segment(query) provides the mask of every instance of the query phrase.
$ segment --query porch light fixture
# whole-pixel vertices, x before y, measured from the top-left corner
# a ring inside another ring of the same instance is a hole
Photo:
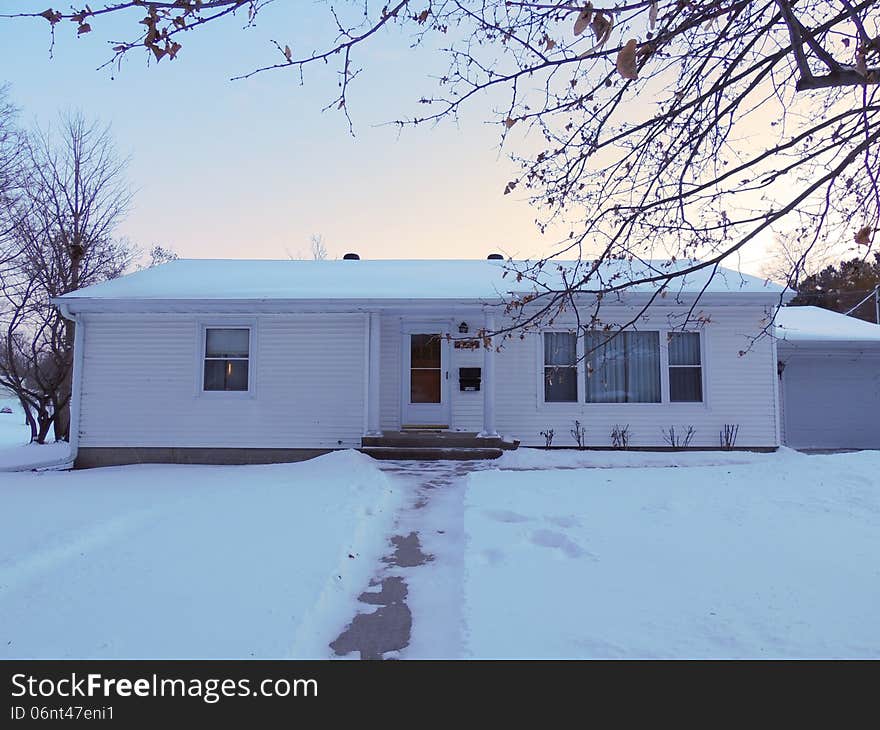
[[[463,323],[462,321],[458,327],[458,329],[459,333],[463,334],[467,334],[469,331],[469,327],[467,323],[463,321]]]

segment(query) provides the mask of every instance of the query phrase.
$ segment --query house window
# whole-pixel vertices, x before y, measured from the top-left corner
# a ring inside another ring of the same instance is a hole
[[[586,369],[586,401],[592,403],[660,403],[661,399],[659,332],[637,332],[627,331],[612,335],[600,332],[590,332],[585,335]]]
[[[703,398],[701,353],[699,332],[670,332],[668,336],[669,376],[670,402],[702,402]]]
[[[544,402],[577,402],[577,337],[575,333],[559,332],[544,332]]]
[[[205,391],[248,391],[250,330],[247,328],[205,328],[205,350],[203,386]]]

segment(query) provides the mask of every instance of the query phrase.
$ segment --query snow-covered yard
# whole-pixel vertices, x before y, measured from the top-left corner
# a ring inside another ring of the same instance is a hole
[[[19,400],[0,388],[0,450],[27,444],[29,440],[29,431],[24,421],[24,417]],[[2,412],[7,409],[10,413]]]
[[[584,463],[613,468],[525,471],[483,471],[469,475],[465,495],[464,617],[467,654],[481,657],[880,657],[880,452],[811,456],[785,450],[776,455],[704,454],[661,455],[523,452],[510,454],[501,465],[524,468],[555,459],[557,466]],[[659,463],[695,463],[687,468],[638,468],[638,462]]]
[[[0,474],[0,657],[237,657],[332,656],[329,645],[357,613],[376,609],[355,600],[377,575],[398,575],[406,582],[413,625],[409,644],[395,655],[405,658],[436,657],[879,657],[880,646],[880,452],[808,456],[785,450],[777,454],[662,454],[518,451],[494,462],[382,465],[354,452],[340,452],[299,464],[249,467],[137,466],[66,472]],[[416,533],[428,559],[389,568],[390,537]]]
[[[399,495],[372,460],[355,452],[338,452],[301,464],[239,467],[175,466],[133,466],[69,472],[0,473],[0,657],[305,657],[326,655],[335,631],[351,617],[354,602],[382,553]]]
[[[30,437],[29,427],[25,423],[24,414],[18,399],[0,389],[0,472],[6,469],[29,465],[47,464],[64,460],[69,451],[68,443],[28,444]],[[10,413],[2,412],[8,408]]]

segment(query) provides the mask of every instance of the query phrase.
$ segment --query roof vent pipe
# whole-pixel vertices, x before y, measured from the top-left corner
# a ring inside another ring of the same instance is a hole
[[[360,260],[360,256],[356,253],[347,253],[343,255],[343,260]]]
[[[491,253],[487,256],[487,260],[502,260],[504,259],[503,255],[502,255],[498,253]]]

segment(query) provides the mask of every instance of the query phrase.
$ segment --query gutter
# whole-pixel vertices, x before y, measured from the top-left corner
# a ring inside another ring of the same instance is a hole
[[[451,312],[470,310],[479,307],[505,304],[502,297],[467,298],[463,297],[427,298],[307,298],[298,299],[282,298],[164,298],[86,297],[66,295],[53,301],[68,319],[75,319],[77,314],[88,312],[101,313],[229,313],[326,314],[330,313],[357,314],[372,311],[405,308],[407,312],[434,311],[439,306]],[[730,291],[732,292],[708,292],[700,296],[700,302],[706,305],[739,307],[747,304],[776,306],[782,296],[784,301],[790,300],[795,293]],[[695,292],[681,292],[657,299],[651,306],[657,310],[690,305],[699,295]],[[619,300],[606,299],[603,305],[610,308],[643,306],[650,298],[652,293],[635,292]],[[577,303],[589,304],[590,297],[582,294]]]
[[[69,452],[66,457],[39,464],[25,464],[17,466],[0,467],[0,472],[18,472],[52,470],[65,470],[73,468],[79,450],[79,430],[82,387],[84,321],[69,311],[69,302],[59,299],[53,299],[52,303],[58,307],[63,317],[75,323],[73,363],[71,385],[69,439]]]

